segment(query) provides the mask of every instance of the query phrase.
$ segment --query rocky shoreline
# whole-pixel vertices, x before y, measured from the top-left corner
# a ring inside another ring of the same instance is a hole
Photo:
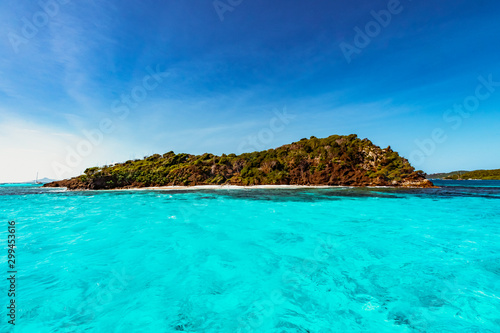
[[[406,180],[400,183],[396,182],[390,184],[386,182],[361,183],[351,182],[347,184],[330,184],[326,185],[322,184],[283,184],[261,185],[226,184],[219,185],[205,184],[196,184],[188,186],[177,186],[173,185],[159,186],[146,186],[142,184],[136,184],[129,186],[109,188],[115,190],[166,189],[176,190],[177,189],[205,189],[228,188],[287,188],[291,189],[296,188],[323,188],[346,187],[378,187],[401,188],[437,188],[430,180],[418,178],[411,180]],[[66,180],[57,181],[50,183],[44,184],[44,187],[63,188],[74,191],[85,190],[107,190],[98,184],[81,182],[77,177]]]

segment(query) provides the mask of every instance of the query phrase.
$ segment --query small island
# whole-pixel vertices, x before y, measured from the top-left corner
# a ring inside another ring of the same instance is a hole
[[[389,147],[382,149],[367,139],[360,139],[354,134],[346,136],[334,135],[321,139],[313,137],[272,149],[257,152],[216,156],[208,153],[202,155],[176,154],[172,151],[161,155],[157,154],[137,160],[130,160],[124,163],[100,167],[87,168],[83,175],[66,180],[52,182],[44,185],[46,187],[65,187],[70,190],[89,190],[122,189],[171,186],[220,185],[237,185],[241,186],[264,185],[346,186],[381,186],[426,188],[434,187],[422,171],[415,171],[408,161]]]
[[[428,179],[456,180],[500,180],[500,169],[496,169],[492,170],[488,170],[463,171],[455,171],[447,173],[440,173],[432,174],[427,176]]]

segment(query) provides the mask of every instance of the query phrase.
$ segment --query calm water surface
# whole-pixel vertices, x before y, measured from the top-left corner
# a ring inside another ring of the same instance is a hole
[[[16,332],[370,332],[500,332],[500,181],[437,181],[438,189],[412,190],[335,188],[331,189],[259,190],[148,191],[70,192],[33,186],[0,186],[0,239],[3,245],[0,255],[2,304],[0,332],[9,332],[5,310],[8,299],[6,242],[8,220],[15,220],[17,227],[17,305]]]

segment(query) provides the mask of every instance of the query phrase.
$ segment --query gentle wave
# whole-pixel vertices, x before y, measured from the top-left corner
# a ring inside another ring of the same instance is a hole
[[[0,188],[0,214],[3,221],[16,220],[18,235],[18,287],[16,332],[405,332],[498,332],[500,307],[500,207],[498,202],[500,186],[471,187],[444,182],[439,189],[336,188],[332,189],[280,189],[169,191],[70,192],[29,186]],[[0,331],[7,331],[6,320],[1,320]],[[6,228],[1,228],[0,237],[6,240]],[[7,262],[4,250],[0,257]]]

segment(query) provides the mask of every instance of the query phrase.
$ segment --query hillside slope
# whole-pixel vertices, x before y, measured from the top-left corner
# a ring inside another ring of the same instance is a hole
[[[106,189],[161,186],[230,184],[235,185],[320,185],[343,186],[390,186],[413,187],[433,187],[432,183],[425,179],[423,172],[414,170],[410,163],[390,148],[382,149],[367,139],[359,139],[355,134],[347,136],[335,135],[321,139],[313,137],[269,150],[238,155],[233,154],[218,156],[211,154],[196,155],[168,153],[162,155],[156,154],[140,160],[129,161],[111,166],[95,167],[86,170],[84,175],[70,179],[46,184],[47,187],[66,187],[70,189]]]

